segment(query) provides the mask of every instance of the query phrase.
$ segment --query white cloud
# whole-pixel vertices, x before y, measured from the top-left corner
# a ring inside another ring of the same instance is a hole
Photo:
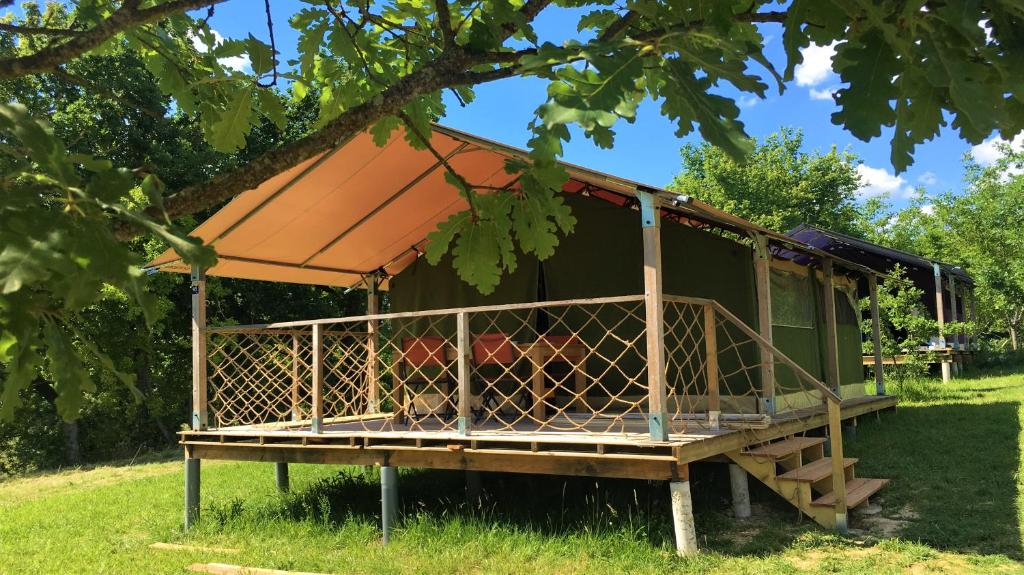
[[[924,214],[929,216],[934,215],[935,208],[934,204],[925,204],[920,206],[920,211]]]
[[[1012,141],[1008,142],[1000,137],[994,136],[971,148],[971,155],[977,163],[983,166],[989,166],[993,164],[1002,156],[1001,145],[1009,143],[1011,148],[1015,151],[1019,151],[1024,150],[1024,132],[1016,136]]]
[[[219,62],[226,67],[241,72],[251,72],[251,62],[248,55],[244,55],[220,58]],[[206,45],[202,38],[196,35],[191,36],[192,43],[196,50],[204,53],[209,51],[212,47]],[[225,39],[218,31],[211,29],[215,46],[221,44]]]
[[[739,107],[744,108],[751,108],[759,103],[759,98],[753,95],[744,95],[739,98],[737,103]]]
[[[797,85],[809,87],[823,83],[833,75],[832,68],[832,59],[836,52],[835,48],[837,41],[825,46],[813,44],[801,50],[804,61],[795,68],[795,77]]]
[[[862,198],[866,198],[884,195],[896,196],[906,198],[911,196],[914,192],[913,188],[909,186],[904,177],[896,175],[884,168],[875,168],[860,163],[856,169],[861,181],[861,185],[856,194]]]
[[[917,181],[919,183],[926,186],[931,186],[935,185],[938,181],[937,175],[930,171],[927,171],[918,176]]]
[[[837,90],[834,86],[829,88],[821,89],[812,88],[808,91],[812,100],[817,100],[834,101],[834,96]]]

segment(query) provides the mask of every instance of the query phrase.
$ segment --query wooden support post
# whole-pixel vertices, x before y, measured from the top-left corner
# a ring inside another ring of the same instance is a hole
[[[884,375],[880,334],[880,318],[877,287],[877,276],[869,273],[868,278],[870,305],[870,310],[872,326],[872,339],[874,354],[874,371],[877,395],[885,395]]]
[[[833,480],[833,491],[835,498],[836,530],[844,535],[847,531],[847,510],[846,471],[843,451],[841,409],[840,405],[832,400],[828,402],[829,441]]]
[[[961,298],[964,315],[963,320],[965,322],[969,322],[973,321],[973,313],[970,304],[970,293],[965,284],[961,289]],[[964,340],[963,349],[970,352],[972,343],[972,335],[969,329],[964,332]]]
[[[292,363],[291,376],[292,380],[291,395],[292,412],[291,416],[292,422],[302,420],[301,413],[299,391],[301,382],[300,377],[299,364],[300,342],[298,334],[292,334],[292,341],[291,359]]]
[[[732,506],[735,518],[740,519],[745,519],[751,517],[751,509],[748,478],[747,472],[743,468],[736,464],[730,462],[729,467]]]
[[[951,271],[948,275],[948,286],[950,298],[950,321],[955,324],[961,319],[958,310],[958,304],[957,287],[955,277]],[[958,353],[961,348],[960,341],[960,334],[957,330],[952,336],[951,346],[953,351],[953,359],[951,366],[954,376],[960,376],[960,363]]]
[[[692,501],[690,485],[688,480],[670,482],[670,489],[671,505],[677,553],[682,556],[694,554],[698,552],[694,522]]]
[[[707,406],[709,426],[713,429],[718,429],[720,425],[719,420],[721,411],[720,400],[718,355],[717,336],[717,325],[713,305],[707,304],[704,307],[704,332],[706,361],[705,369],[708,399]]]
[[[824,308],[826,328],[826,362],[827,366],[826,373],[826,382],[831,389],[838,394],[841,394],[840,383],[837,326],[834,281],[834,266],[831,258],[825,258],[822,263],[824,279],[823,285],[824,297]]]
[[[207,429],[208,425],[207,392],[207,348],[206,319],[206,275],[205,270],[193,265],[191,272],[192,337],[192,427],[193,431]]]
[[[980,350],[980,342],[977,321],[977,317],[975,309],[975,298],[973,288],[969,294],[969,301],[971,321],[976,323],[973,327],[973,335],[971,339],[972,343],[972,350]]]
[[[472,375],[471,362],[471,339],[468,312],[462,311],[457,313],[457,369],[458,403],[457,407],[458,413],[458,430],[460,434],[468,435],[471,431],[472,420],[471,405],[471,379]]]
[[[184,470],[184,528],[186,531],[195,526],[199,519],[200,515],[200,491],[201,460],[197,459],[191,458],[186,455]]]
[[[284,462],[275,462],[275,472],[276,484],[279,491],[284,492],[289,492],[289,474],[288,463]]]
[[[380,413],[380,387],[379,357],[380,321],[373,318],[368,321],[367,352],[367,413]],[[373,274],[369,279],[367,291],[367,315],[375,315],[380,313],[378,287],[379,281],[377,275]]]
[[[643,241],[647,373],[648,387],[648,412],[650,436],[652,441],[666,441],[668,437],[667,380],[665,357],[663,288],[660,227],[660,202],[657,197],[648,192],[638,191],[637,196],[640,201]]]
[[[770,343],[773,341],[770,281],[770,256],[767,239],[763,234],[755,233],[753,237],[754,241],[754,267],[758,316],[758,325],[761,336]],[[770,350],[763,346],[759,346],[761,387],[761,412],[770,416],[775,415],[775,373],[773,356]]]
[[[944,355],[946,348],[944,329],[944,303],[942,283],[941,269],[938,263],[933,263],[933,270],[935,285],[936,309],[936,319],[938,327],[938,347]],[[945,356],[940,363],[943,383],[948,383],[951,378],[951,368],[949,362],[945,361]]]
[[[311,432],[317,434],[322,433],[323,417],[324,350],[323,345],[324,333],[323,324],[314,324],[312,334],[312,361],[313,367],[312,400]]]
[[[384,545],[390,542],[390,533],[397,519],[398,495],[398,479],[396,467],[388,466],[382,466],[380,476],[382,515],[382,538]]]
[[[480,501],[482,489],[481,486],[481,475],[479,471],[466,471],[465,474],[467,499],[471,505],[475,505]]]

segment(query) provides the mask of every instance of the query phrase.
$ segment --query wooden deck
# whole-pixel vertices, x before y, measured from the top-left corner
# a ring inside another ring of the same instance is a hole
[[[685,433],[672,433],[667,442],[652,442],[647,431],[647,422],[639,419],[629,425],[636,426],[619,433],[531,431],[526,423],[511,431],[492,431],[483,422],[468,436],[453,431],[409,430],[392,421],[390,431],[366,429],[364,421],[326,422],[322,434],[311,433],[308,423],[285,427],[242,427],[180,433],[188,458],[305,463],[368,465],[650,479],[677,479],[686,477],[686,465],[782,437],[810,432],[824,427],[828,424],[826,411],[822,406],[776,417],[767,426],[714,430],[699,422],[687,422]],[[868,396],[842,401],[842,419],[848,419],[896,406],[892,396]],[[389,421],[383,416],[380,426]]]

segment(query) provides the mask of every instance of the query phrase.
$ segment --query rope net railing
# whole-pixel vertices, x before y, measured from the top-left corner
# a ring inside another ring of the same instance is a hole
[[[207,328],[207,396],[211,427],[309,425],[315,418],[329,430],[333,422],[368,431],[502,432],[577,432],[599,434],[649,434],[650,414],[645,297],[634,296],[390,314],[262,326]],[[821,405],[826,396],[797,365],[759,338],[756,333],[712,300],[666,296],[663,302],[666,397],[670,433],[683,433],[690,427],[754,427],[767,423],[765,397],[774,397],[774,413],[798,414]]]

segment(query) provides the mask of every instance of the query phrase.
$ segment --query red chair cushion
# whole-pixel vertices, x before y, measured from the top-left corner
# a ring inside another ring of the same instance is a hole
[[[404,338],[402,342],[404,362],[413,367],[432,366],[444,366],[447,362],[445,350],[445,338],[433,336],[423,336],[425,337]]]
[[[507,334],[503,333],[476,334],[472,344],[472,350],[474,361],[477,365],[497,364],[508,365],[515,361],[515,354],[512,342]]]

